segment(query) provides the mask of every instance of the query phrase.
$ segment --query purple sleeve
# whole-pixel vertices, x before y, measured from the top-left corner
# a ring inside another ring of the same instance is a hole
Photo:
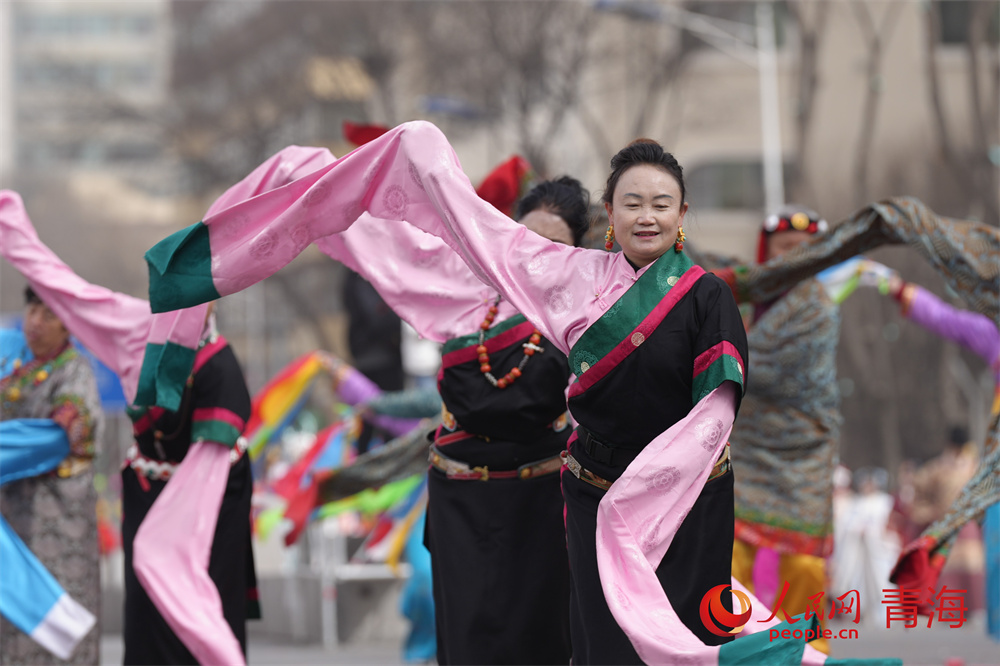
[[[931,331],[947,339],[955,342],[974,352],[991,365],[995,364],[1000,354],[1000,332],[994,322],[984,315],[953,307],[921,287],[914,285],[915,289],[907,314],[910,319]]]
[[[339,396],[346,404],[355,405],[364,403],[380,395],[381,391],[376,384],[355,368],[349,368],[341,377],[336,389]],[[383,415],[372,415],[365,418],[374,425],[391,433],[395,436],[399,436],[410,431],[419,423],[419,419],[411,419],[399,418]]]

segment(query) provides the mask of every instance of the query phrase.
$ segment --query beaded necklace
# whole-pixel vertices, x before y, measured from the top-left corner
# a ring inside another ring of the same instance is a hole
[[[21,400],[25,393],[25,388],[29,386],[38,386],[48,378],[54,370],[62,366],[75,355],[65,353],[65,349],[52,357],[43,361],[35,359],[22,366],[21,359],[15,359],[13,372],[5,378],[0,391],[3,403],[10,405]]]
[[[480,326],[479,337],[479,344],[477,348],[478,358],[480,365],[480,370],[490,384],[500,389],[504,389],[522,375],[522,371],[531,356],[538,352],[544,352],[544,348],[537,346],[541,339],[541,333],[535,328],[527,343],[522,344],[524,355],[520,362],[504,376],[498,380],[491,372],[492,369],[488,353],[488,349],[485,344],[485,333],[491,326],[498,312],[498,306],[502,297],[498,296],[493,304],[488,310],[486,317]]]

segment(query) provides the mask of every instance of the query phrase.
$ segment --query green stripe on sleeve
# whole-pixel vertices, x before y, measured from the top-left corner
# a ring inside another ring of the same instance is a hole
[[[693,380],[692,391],[692,400],[695,405],[702,399],[727,380],[735,382],[743,389],[743,376],[738,361],[731,355],[723,354]]]
[[[152,312],[157,313],[181,309],[217,299],[221,297],[215,286],[211,270],[211,250],[208,229],[201,221],[163,239],[146,252],[145,256],[149,270],[149,293]]]
[[[191,437],[193,442],[201,439],[226,445],[230,447],[234,445],[241,434],[239,430],[230,424],[223,421],[215,420],[195,420],[192,425],[192,432]]]

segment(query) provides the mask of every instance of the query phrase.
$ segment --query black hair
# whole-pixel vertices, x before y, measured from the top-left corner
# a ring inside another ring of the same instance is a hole
[[[565,221],[572,233],[574,246],[580,246],[584,236],[590,227],[589,216],[590,194],[582,185],[580,181],[569,176],[562,176],[556,179],[540,182],[519,201],[516,211],[516,218],[519,220],[534,210],[543,209],[557,215]]]
[[[25,287],[24,292],[25,305],[43,304],[43,302],[31,287],[30,285]]]
[[[602,199],[606,203],[612,203],[614,191],[621,176],[628,169],[639,164],[647,164],[661,168],[674,177],[678,183],[681,193],[681,205],[686,201],[686,191],[683,176],[683,169],[674,156],[664,150],[660,144],[653,140],[645,138],[640,138],[633,141],[620,151],[611,159],[610,166],[611,170]]]
[[[948,430],[948,444],[953,448],[962,448],[968,443],[969,439],[968,429],[960,425],[951,425]]]

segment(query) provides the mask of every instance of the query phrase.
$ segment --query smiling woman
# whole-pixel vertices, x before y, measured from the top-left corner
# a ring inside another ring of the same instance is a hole
[[[609,220],[608,238],[616,238],[626,257],[637,268],[644,267],[666,252],[673,244],[683,242],[682,223],[688,207],[685,195],[681,167],[673,157],[654,142],[644,139],[639,139],[620,152],[612,162],[612,171],[604,197],[604,201]],[[682,244],[675,249],[682,250]]]

